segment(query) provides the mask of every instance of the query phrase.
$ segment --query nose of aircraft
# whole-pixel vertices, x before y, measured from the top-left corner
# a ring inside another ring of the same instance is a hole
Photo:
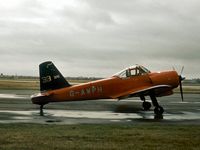
[[[178,88],[176,87],[180,86],[180,91],[182,102],[183,100],[183,96],[182,81],[186,78],[181,76],[182,75],[177,75],[179,74],[175,71],[163,71],[165,72],[160,72],[152,73],[150,76],[150,78],[153,84],[156,85],[169,85],[173,88]]]
[[[176,71],[163,71],[165,72],[160,72],[152,73],[150,76],[150,78],[153,84],[158,85],[169,85],[173,87],[171,88],[175,88],[178,87],[180,79],[180,78]]]

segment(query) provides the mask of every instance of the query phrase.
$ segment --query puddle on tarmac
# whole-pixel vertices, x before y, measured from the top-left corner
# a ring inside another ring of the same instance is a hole
[[[0,94],[0,98],[4,98],[15,99],[24,99],[28,97],[24,95],[10,94]]]

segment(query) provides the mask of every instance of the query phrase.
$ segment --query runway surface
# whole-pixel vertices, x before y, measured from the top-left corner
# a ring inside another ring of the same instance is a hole
[[[30,100],[30,95],[37,91],[25,90],[0,90],[0,123],[30,123],[53,124],[107,124],[112,123],[129,124],[144,123],[155,122],[168,123],[191,124],[200,124],[200,94],[184,94],[184,102],[181,102],[180,94],[175,94],[171,96],[166,97],[158,98],[159,103],[165,110],[163,116],[155,116],[153,110],[153,105],[150,111],[142,111],[142,101],[137,98],[132,98],[125,100],[118,101],[116,100],[108,100],[86,101],[72,102],[52,103],[45,105],[44,110],[44,116],[39,116],[39,106],[32,104]]]

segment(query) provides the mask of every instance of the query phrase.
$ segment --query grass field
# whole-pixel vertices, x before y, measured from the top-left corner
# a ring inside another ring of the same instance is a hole
[[[0,80],[0,89],[20,89],[18,90],[23,89],[23,90],[26,89],[35,90],[39,90],[39,81],[37,80]],[[77,80],[79,81],[75,80],[70,80],[69,82],[73,84],[74,83],[83,83],[87,81],[84,80],[79,80],[81,81]]]
[[[36,90],[38,89],[39,91],[39,81],[35,80],[30,81],[26,80],[28,81],[24,80],[0,80],[0,89],[25,89]]]
[[[36,150],[63,149],[73,149],[71,150],[80,149],[107,149],[112,150],[119,149],[123,150],[130,149],[142,149],[146,150],[155,149],[167,150],[172,149],[200,149],[199,140],[200,142],[200,126],[194,125],[169,125],[159,124],[153,123],[155,124],[120,125],[54,125],[25,124],[1,124],[0,129],[0,149],[2,150],[6,149],[11,150],[15,149],[16,150],[31,149]]]

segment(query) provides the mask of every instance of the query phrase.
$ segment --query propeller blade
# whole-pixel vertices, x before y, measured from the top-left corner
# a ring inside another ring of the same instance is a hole
[[[182,75],[184,69],[184,65],[181,70],[180,75]]]
[[[182,101],[182,103],[184,99],[183,98],[183,93],[182,84],[182,80],[186,79],[180,75],[179,78],[179,83],[181,96]]]

